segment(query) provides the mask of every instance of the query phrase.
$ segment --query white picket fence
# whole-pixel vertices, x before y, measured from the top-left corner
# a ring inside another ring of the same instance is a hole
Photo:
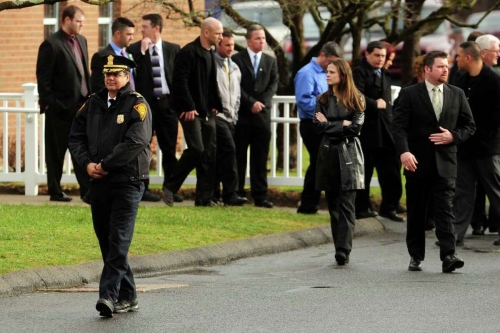
[[[0,93],[0,112],[3,120],[2,133],[3,139],[2,154],[3,160],[0,175],[0,182],[20,182],[25,184],[25,195],[37,195],[39,184],[47,182],[45,163],[45,145],[44,141],[45,117],[39,114],[37,85],[33,83],[22,84],[25,93]],[[271,148],[270,152],[271,168],[268,177],[268,185],[283,186],[303,186],[303,167],[302,160],[304,147],[298,130],[299,118],[290,116],[295,104],[295,96],[275,96],[272,101],[271,130]],[[15,156],[14,171],[10,170],[8,158],[9,153],[9,119],[11,114],[15,114],[15,134],[11,141],[15,149]],[[278,175],[277,165],[278,151],[278,143],[277,136],[279,123],[283,124],[283,167],[282,174]],[[156,170],[151,171],[150,184],[163,184],[163,175],[161,167],[162,152],[158,148]],[[61,183],[77,183],[76,178],[72,171],[71,160],[67,151]],[[296,151],[296,166],[291,170],[290,165],[291,132],[295,133]],[[190,176],[186,179],[185,184],[196,184],[196,176]],[[397,96],[400,87],[393,87],[393,99]],[[22,171],[22,159],[23,147],[24,149],[24,170]],[[376,178],[371,185],[379,185]],[[294,132],[291,130],[293,125],[298,129]],[[24,137],[24,147],[20,145]],[[279,112],[280,108],[283,112],[280,117]],[[247,185],[249,180],[247,171]]]

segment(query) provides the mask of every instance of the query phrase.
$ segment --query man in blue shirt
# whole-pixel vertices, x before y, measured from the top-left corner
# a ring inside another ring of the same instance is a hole
[[[301,136],[310,156],[310,163],[305,176],[303,190],[301,194],[301,200],[297,212],[304,214],[313,214],[317,213],[319,200],[322,192],[315,189],[315,184],[316,164],[320,142],[320,136],[315,132],[312,121],[315,111],[317,96],[326,91],[328,87],[326,80],[326,69],[329,63],[333,60],[342,57],[341,48],[334,42],[327,42],[321,49],[318,57],[313,57],[310,63],[306,65],[298,71],[294,79],[295,89],[295,94],[300,123],[299,129]]]

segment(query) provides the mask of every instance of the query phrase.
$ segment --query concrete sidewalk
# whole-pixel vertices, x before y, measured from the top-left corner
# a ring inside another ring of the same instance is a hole
[[[169,252],[158,254],[130,257],[130,265],[137,276],[159,275],[170,271],[192,267],[225,263],[243,258],[295,250],[332,242],[332,238],[329,224],[320,227],[223,243],[214,244],[199,248]],[[32,292],[38,289],[75,287],[88,283],[99,281],[99,277],[102,270],[102,260],[73,266],[50,267],[32,270],[26,270],[0,275],[0,297]],[[49,202],[49,196],[0,195],[0,204],[63,205],[89,206],[76,197],[70,203]],[[384,232],[384,227],[378,218],[356,220],[355,237],[370,234]],[[145,206],[162,206],[168,209],[162,201],[154,203],[150,202],[140,202]],[[194,206],[194,201],[184,201],[177,206]],[[296,209],[289,207],[276,207],[273,209],[281,209],[295,213]],[[319,214],[328,214],[325,210]]]

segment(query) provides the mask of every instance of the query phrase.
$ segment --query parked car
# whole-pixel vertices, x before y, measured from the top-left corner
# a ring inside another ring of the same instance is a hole
[[[490,12],[479,25],[477,29],[467,28],[464,31],[464,35],[467,39],[467,37],[472,31],[477,30],[482,32],[486,34],[490,34],[494,35],[498,38],[500,38],[500,24],[499,26],[500,18],[500,10]],[[479,20],[483,17],[486,12],[478,12],[470,15],[467,19],[467,24],[477,24]]]

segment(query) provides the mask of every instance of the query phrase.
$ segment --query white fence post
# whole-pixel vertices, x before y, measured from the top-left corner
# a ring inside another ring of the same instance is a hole
[[[38,195],[38,178],[39,174],[38,165],[39,160],[38,155],[39,140],[38,139],[38,114],[32,113],[27,113],[25,120],[25,168],[24,172],[25,186],[25,195]],[[36,103],[37,99],[35,96],[35,90],[38,86],[33,83],[22,84],[24,91],[24,102],[26,108],[35,108],[37,107]]]

